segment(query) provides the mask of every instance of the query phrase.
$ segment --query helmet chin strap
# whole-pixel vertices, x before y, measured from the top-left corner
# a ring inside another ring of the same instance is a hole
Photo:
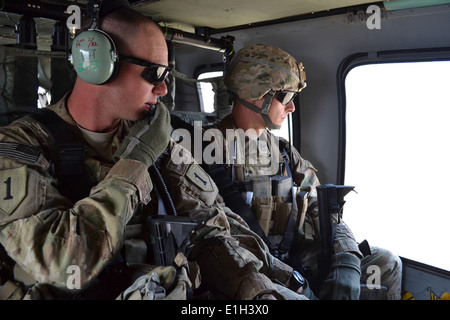
[[[247,101],[242,99],[236,95],[235,94],[235,99],[237,100],[243,105],[249,109],[257,113],[261,114],[266,126],[269,130],[277,130],[281,128],[281,125],[275,125],[270,118],[268,114],[271,104],[276,92],[274,91],[269,91],[266,95],[263,104],[261,108],[259,108],[255,105]]]

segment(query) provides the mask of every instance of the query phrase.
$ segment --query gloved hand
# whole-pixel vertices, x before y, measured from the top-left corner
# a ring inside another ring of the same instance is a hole
[[[166,290],[174,283],[176,276],[176,269],[172,266],[165,267],[157,267],[146,274],[141,276],[135,280],[131,286],[130,286],[117,297],[117,300],[160,300],[166,298]]]
[[[334,254],[331,258],[331,267],[327,279],[326,279],[319,295],[321,299],[344,300],[358,300],[360,295],[360,282],[361,274],[360,259],[356,256],[349,253],[342,252]]]
[[[149,168],[163,152],[168,145],[172,128],[170,124],[170,114],[167,108],[163,104],[157,103],[153,116],[150,111],[146,116],[131,127],[129,134],[125,138],[121,146],[114,155],[114,160],[117,162],[120,158],[137,160],[142,162]]]

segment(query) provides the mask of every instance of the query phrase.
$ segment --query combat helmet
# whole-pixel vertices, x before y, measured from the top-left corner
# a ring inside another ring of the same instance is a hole
[[[272,100],[277,92],[281,91],[287,95],[287,100],[306,87],[306,77],[302,63],[298,63],[291,55],[279,48],[263,44],[256,44],[247,46],[238,51],[231,61],[227,69],[224,79],[224,83],[233,94],[235,99],[239,100],[242,104],[253,111],[261,114],[265,122],[266,126],[270,129],[278,129],[281,127],[273,124],[268,114]],[[262,108],[259,108],[253,104],[242,99],[254,100],[258,100],[265,97]]]

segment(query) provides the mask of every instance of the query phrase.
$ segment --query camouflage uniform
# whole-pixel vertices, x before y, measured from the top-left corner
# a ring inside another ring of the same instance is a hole
[[[56,178],[53,172],[49,154],[53,144],[49,135],[38,122],[26,117],[0,129],[0,143],[18,143],[41,150],[36,157],[27,159],[16,155],[10,156],[3,154],[0,163],[0,177],[9,183],[9,189],[1,191],[0,221],[1,285],[10,276],[9,283],[21,284],[7,296],[2,298],[21,299],[25,293],[27,299],[58,298],[70,298],[93,287],[99,278],[113,294],[112,298],[118,297],[114,285],[101,278],[102,271],[109,267],[123,247],[140,247],[143,235],[142,220],[145,216],[155,214],[157,205],[152,183],[146,166],[139,161],[122,159],[115,164],[112,160],[104,160],[82,137],[67,109],[65,98],[49,108],[69,124],[71,129],[84,145],[87,151],[84,163],[92,180],[98,184],[91,189],[89,196],[73,204],[56,189]],[[195,162],[175,166],[167,156],[163,162],[161,170],[171,191],[179,213],[207,220],[204,227],[198,230],[191,240],[194,245],[191,258],[198,260],[205,283],[228,298],[239,299],[249,299],[266,292],[278,292],[269,277],[286,284],[293,269],[270,256],[262,243],[245,225],[238,216],[223,206],[215,185]],[[129,122],[121,121],[111,141],[111,154],[116,151],[129,130]],[[67,284],[71,266],[77,266],[81,269],[80,290],[69,289]],[[148,262],[143,258],[133,259],[125,253],[125,262]],[[179,153],[183,152],[180,146],[171,145]],[[201,177],[201,183],[195,179]],[[26,283],[25,278],[32,281]]]
[[[268,129],[275,128],[267,114],[272,101],[268,96],[273,98],[278,91],[299,92],[306,86],[306,78],[302,63],[297,63],[293,57],[278,48],[266,45],[256,44],[241,49],[231,61],[223,82],[234,95],[234,99],[240,102],[244,106],[262,115]],[[301,256],[302,265],[310,268],[310,279],[316,282],[318,277],[317,256],[320,250],[320,236],[319,229],[316,186],[320,184],[316,174],[316,170],[310,162],[302,158],[297,150],[291,146],[293,182],[298,186],[297,193],[298,215],[297,225],[298,237],[296,241],[297,249]],[[362,259],[361,266],[362,272],[361,283],[365,284],[368,277],[366,270],[368,266],[375,264],[379,266],[381,271],[381,285],[388,287],[387,298],[392,299],[400,299],[401,283],[401,262],[399,258],[385,249],[377,248],[372,248],[372,255],[363,258],[353,234],[346,224],[341,220],[337,227],[334,248],[335,253],[350,252]],[[279,152],[278,146],[271,145],[274,140],[273,136],[267,128],[261,136],[265,136],[268,152],[250,152],[248,148],[238,150],[245,150],[245,163],[240,162],[231,166],[228,161],[228,172],[230,177],[248,186],[250,182],[264,177],[287,174],[286,170],[282,168],[277,172],[273,171],[273,160],[283,164],[283,159]],[[274,216],[278,219],[280,207],[289,208],[285,201],[274,194],[270,194],[274,199],[264,199],[263,206],[260,199],[253,199],[251,205],[256,215],[261,215],[262,207],[272,206]],[[222,132],[224,138],[227,134],[227,130],[237,130],[231,114],[215,126]],[[256,100],[265,98],[262,108],[257,108],[248,101]],[[275,234],[280,234],[280,230],[276,230],[277,221],[273,219],[270,223],[273,224],[270,233]],[[265,231],[269,234],[269,225],[266,217],[273,213],[269,212],[265,217],[265,222],[260,220],[260,224],[266,226]],[[248,162],[250,156],[255,156],[256,153],[258,158],[254,165]],[[368,293],[362,290],[361,298],[366,298]]]
[[[317,171],[310,162],[302,158],[298,151],[292,146],[293,180],[298,187],[297,192],[298,216],[296,228],[298,235],[298,246],[297,251],[301,256],[302,266],[311,268],[309,276],[313,279],[318,279],[317,258],[320,248],[320,231],[319,227],[316,186],[321,185],[315,172]],[[388,299],[400,299],[401,265],[400,259],[387,250],[380,248],[371,248],[372,254],[363,258],[355,238],[348,226],[341,220],[337,227],[334,248],[334,252],[352,252],[362,258],[362,274],[361,283],[365,285],[367,279],[372,273],[364,272],[369,265],[380,265],[381,273],[381,284],[389,288]],[[285,168],[279,173],[268,175],[272,169],[266,164],[273,160],[268,154],[258,153],[258,159],[255,164],[248,164],[248,153],[245,164],[239,163],[234,166],[227,164],[227,170],[230,177],[234,176],[245,184],[263,177],[272,176],[279,174],[287,176]],[[225,138],[227,129],[237,129],[230,114],[214,127],[222,132]],[[278,164],[284,162],[277,145],[273,149],[270,143],[277,140],[273,139],[265,139],[268,143],[268,149],[276,155]],[[280,212],[280,200],[274,195],[271,202],[274,217]],[[280,240],[280,231],[273,232],[273,228],[269,230],[273,235],[268,237],[275,242]],[[252,204],[255,213],[260,202],[259,199],[253,199]],[[307,196],[303,202],[299,197],[302,192],[306,192]],[[265,134],[273,137],[273,134],[266,130]],[[248,148],[238,148],[238,150],[248,150]],[[276,225],[273,219],[271,225]]]

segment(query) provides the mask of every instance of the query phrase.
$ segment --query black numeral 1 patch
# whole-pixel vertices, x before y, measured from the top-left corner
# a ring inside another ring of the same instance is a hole
[[[0,212],[5,213],[3,214],[11,215],[25,197],[27,188],[27,174],[26,165],[18,168],[12,169],[0,170],[0,180],[2,183],[0,186]]]

